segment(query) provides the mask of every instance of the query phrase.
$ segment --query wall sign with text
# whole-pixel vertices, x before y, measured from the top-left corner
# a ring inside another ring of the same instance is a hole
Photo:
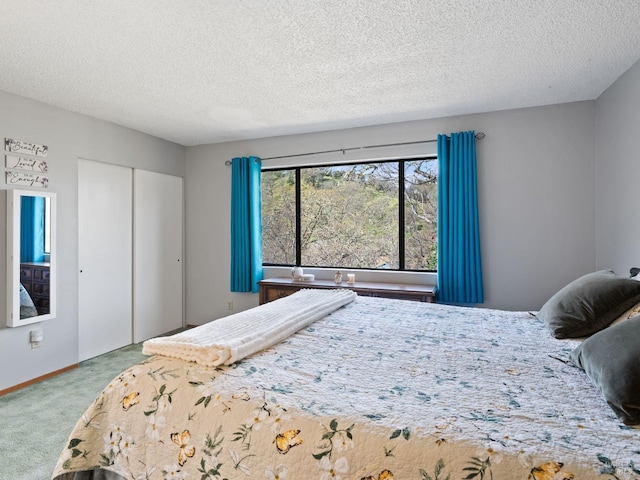
[[[5,137],[4,142],[4,147],[6,152],[5,159],[6,168],[11,170],[5,171],[6,184],[17,186],[29,186],[43,188],[48,188],[49,179],[47,175],[48,171],[48,162],[42,159],[48,157],[48,146],[44,145]]]
[[[48,165],[47,161],[37,158],[20,157],[11,155],[6,155],[6,167],[9,169],[13,169],[29,171],[35,171],[43,173],[48,173]]]
[[[37,144],[29,142],[17,140],[9,138],[5,138],[5,150],[14,153],[19,153],[31,155],[39,157],[47,157],[48,153],[48,146],[44,145]]]
[[[41,175],[23,172],[11,171],[6,171],[6,181],[7,185],[22,186],[30,186],[43,188],[47,188],[49,181],[48,177]]]

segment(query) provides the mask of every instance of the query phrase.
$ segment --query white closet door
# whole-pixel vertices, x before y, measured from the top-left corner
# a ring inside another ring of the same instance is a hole
[[[183,178],[136,169],[134,175],[134,341],[138,342],[181,328],[183,324]]]
[[[108,352],[132,343],[132,169],[114,165],[80,159],[78,163],[79,279],[79,357],[80,361]]]

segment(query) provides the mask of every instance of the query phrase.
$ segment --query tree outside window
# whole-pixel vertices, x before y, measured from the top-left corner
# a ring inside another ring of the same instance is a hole
[[[437,265],[437,162],[435,158],[426,158],[338,165],[330,165],[262,170],[262,181],[263,261],[265,265],[298,265],[316,267],[434,271]]]

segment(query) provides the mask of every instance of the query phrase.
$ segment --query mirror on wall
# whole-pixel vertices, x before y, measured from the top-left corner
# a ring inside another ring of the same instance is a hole
[[[56,197],[55,193],[25,190],[7,190],[7,324],[11,328],[55,318],[56,294]]]

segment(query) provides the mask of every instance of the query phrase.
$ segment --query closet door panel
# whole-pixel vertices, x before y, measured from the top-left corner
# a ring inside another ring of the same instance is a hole
[[[85,360],[130,344],[132,339],[132,169],[115,165],[80,159],[78,163],[79,281],[79,361]]]
[[[183,178],[136,169],[134,176],[134,342],[138,342],[181,328],[183,324]]]

